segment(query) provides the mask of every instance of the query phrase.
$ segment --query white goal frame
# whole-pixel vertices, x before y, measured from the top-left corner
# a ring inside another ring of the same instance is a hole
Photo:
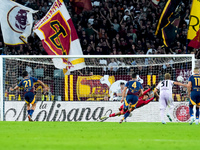
[[[179,57],[187,57],[192,59],[192,72],[195,66],[195,55],[193,54],[185,54],[183,55],[73,55],[75,56],[69,55],[0,55],[0,90],[0,114],[1,121],[4,121],[4,90],[3,92],[4,83],[3,72],[4,74],[3,66],[4,68],[3,59],[6,58],[62,58],[60,57],[65,58],[148,58],[162,58],[166,57],[170,58]]]

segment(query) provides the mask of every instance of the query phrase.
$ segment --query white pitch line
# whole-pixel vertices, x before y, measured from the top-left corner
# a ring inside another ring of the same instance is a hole
[[[163,139],[139,139],[139,141],[149,141],[162,142],[199,142],[199,140],[177,140]]]

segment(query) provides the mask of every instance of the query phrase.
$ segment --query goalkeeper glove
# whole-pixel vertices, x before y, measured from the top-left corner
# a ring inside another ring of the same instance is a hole
[[[153,90],[156,86],[157,85],[153,84],[150,89]]]

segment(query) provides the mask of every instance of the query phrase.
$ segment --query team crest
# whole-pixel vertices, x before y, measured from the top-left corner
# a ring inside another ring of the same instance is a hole
[[[28,19],[27,14],[28,16],[28,11],[21,8],[17,6],[14,6],[14,8],[13,6],[7,14],[7,20],[8,24],[13,31],[21,34],[26,28],[28,24],[27,17]]]
[[[78,100],[102,100],[105,95],[109,95],[109,91],[110,85],[112,85],[115,81],[115,77],[113,76],[103,75],[105,76],[96,75],[92,75],[94,76],[78,76],[77,83],[77,94]]]
[[[71,42],[71,31],[70,26],[66,20],[65,22],[65,20],[59,10],[58,12],[53,15],[51,19],[50,19],[43,25],[39,27],[39,30],[43,33],[44,37],[44,41],[53,52],[57,55],[68,55],[69,53]]]
[[[181,103],[179,104],[176,106],[175,106],[174,110],[173,115],[176,121],[181,122],[188,122],[190,117],[189,110],[189,105],[185,103]]]

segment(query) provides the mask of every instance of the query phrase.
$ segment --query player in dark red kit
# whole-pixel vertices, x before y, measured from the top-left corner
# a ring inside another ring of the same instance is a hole
[[[139,96],[138,102],[136,106],[133,110],[137,108],[139,108],[145,105],[154,100],[155,97],[153,97],[149,99],[149,95],[148,91],[149,92],[155,88],[155,85],[152,86],[152,87],[143,92],[143,94],[140,98]],[[125,110],[124,112],[123,106],[125,105],[121,105],[119,109],[120,111],[116,113],[113,113],[108,116],[104,116],[99,119],[102,121],[104,121],[110,117],[113,117],[123,115],[127,112]]]

